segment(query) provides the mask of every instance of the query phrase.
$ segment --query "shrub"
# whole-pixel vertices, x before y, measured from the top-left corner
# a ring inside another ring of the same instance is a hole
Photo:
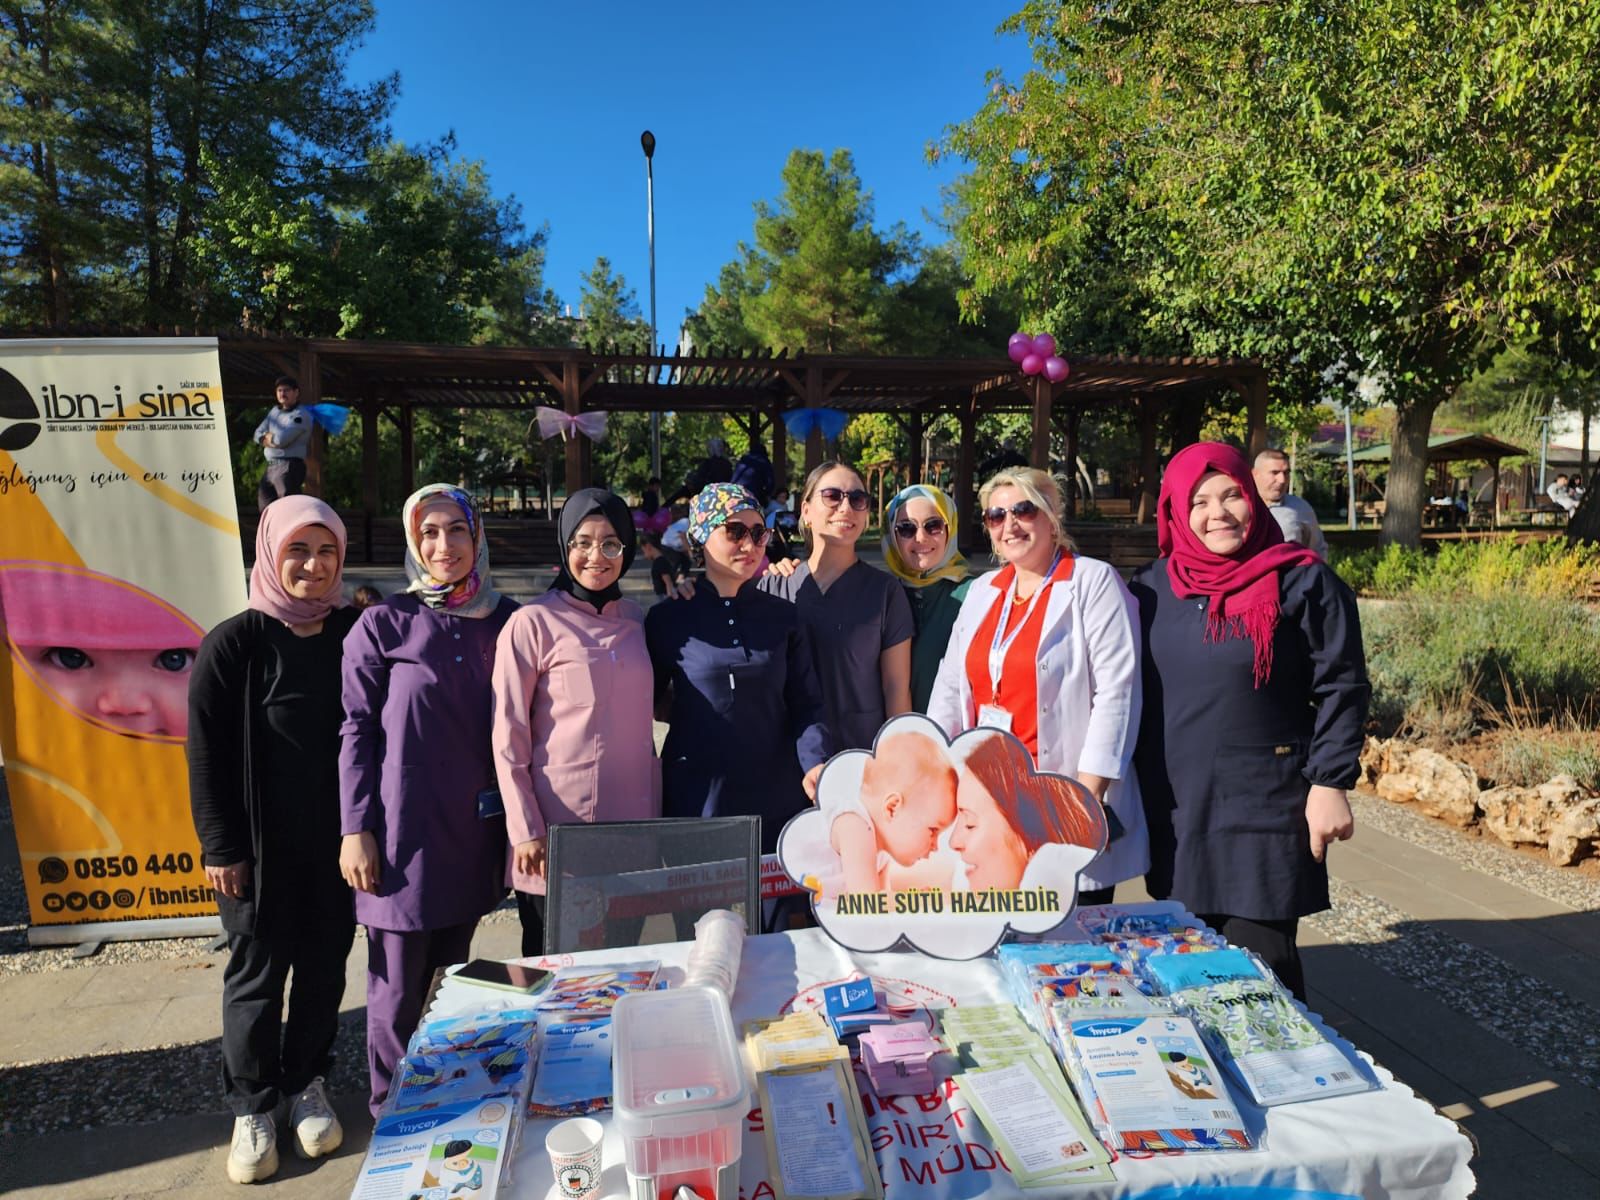
[[[1373,718],[1386,734],[1407,726],[1420,732],[1456,734],[1463,711],[1481,720],[1511,718],[1581,722],[1593,710],[1591,697],[1600,691],[1600,613],[1581,603],[1555,600],[1528,587],[1516,585],[1485,596],[1466,591],[1440,595],[1421,588],[1399,601],[1363,612],[1369,670],[1373,686]]]
[[[1393,545],[1350,552],[1334,551],[1330,565],[1359,595],[1398,597],[1416,593],[1443,598],[1492,598],[1511,589],[1549,598],[1584,599],[1600,591],[1600,546],[1572,546],[1559,539],[1519,544],[1509,539],[1441,543],[1435,552]]]
[[[1535,787],[1560,774],[1572,775],[1582,789],[1600,793],[1600,747],[1591,731],[1553,732],[1546,730],[1519,729],[1501,739],[1496,754],[1495,783],[1529,787]]]

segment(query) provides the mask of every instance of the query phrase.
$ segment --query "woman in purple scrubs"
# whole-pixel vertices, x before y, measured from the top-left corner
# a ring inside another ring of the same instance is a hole
[[[437,967],[467,960],[476,923],[505,896],[506,833],[498,798],[491,740],[493,709],[491,677],[498,634],[518,605],[493,590],[482,523],[468,495],[452,486],[437,484],[421,488],[404,505],[409,589],[365,611],[344,644],[342,750],[339,758],[342,823],[341,871],[356,893],[356,915],[368,932],[367,1030],[372,1112],[378,1114]]]

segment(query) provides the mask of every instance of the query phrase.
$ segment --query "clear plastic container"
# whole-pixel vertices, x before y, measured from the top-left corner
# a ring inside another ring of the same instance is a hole
[[[631,1192],[636,1200],[669,1200],[684,1183],[708,1200],[737,1200],[743,1122],[750,1108],[749,1094],[726,997],[711,987],[686,987],[664,991],[636,993],[621,997],[613,1011],[613,1121],[622,1139]]]

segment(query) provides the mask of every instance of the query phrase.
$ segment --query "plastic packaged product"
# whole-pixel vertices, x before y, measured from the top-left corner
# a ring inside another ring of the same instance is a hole
[[[1216,1064],[1192,1020],[1176,1012],[1118,1012],[1090,1015],[1081,1012],[1065,1021],[1070,1050],[1076,1061],[1076,1075],[1084,1082],[1079,1091],[1100,1131],[1121,1151],[1209,1151],[1250,1148],[1252,1143]]]
[[[706,912],[695,924],[695,939],[687,961],[685,986],[714,986],[731,1000],[737,981],[746,929],[744,918],[731,910],[719,909]]]
[[[659,968],[657,959],[615,965],[566,967],[557,971],[552,981],[537,999],[536,1007],[542,1013],[562,1013],[606,1015],[622,996],[634,992],[646,991],[653,987]]]
[[[613,1031],[610,1014],[599,1017],[579,1017],[566,1020],[542,1020],[539,1035],[539,1067],[528,1101],[529,1117],[542,1118],[584,1116],[611,1106]]]
[[[749,1092],[725,995],[715,988],[699,986],[630,995],[619,1000],[614,1011],[615,1040],[612,1087],[616,1127],[624,1147],[630,1192],[635,1200],[657,1200],[686,1185],[706,1200],[738,1200],[743,1120],[750,1107]]]

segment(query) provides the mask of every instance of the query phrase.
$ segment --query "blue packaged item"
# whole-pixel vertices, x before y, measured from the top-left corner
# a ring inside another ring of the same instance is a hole
[[[1190,988],[1210,985],[1233,980],[1262,978],[1262,972],[1253,956],[1240,949],[1222,949],[1208,954],[1188,955],[1172,954],[1151,956],[1143,961],[1143,970],[1169,994]]]
[[[823,992],[826,1013],[832,1018],[842,1014],[866,1012],[877,1008],[873,986],[870,978],[846,982],[826,987]]]

